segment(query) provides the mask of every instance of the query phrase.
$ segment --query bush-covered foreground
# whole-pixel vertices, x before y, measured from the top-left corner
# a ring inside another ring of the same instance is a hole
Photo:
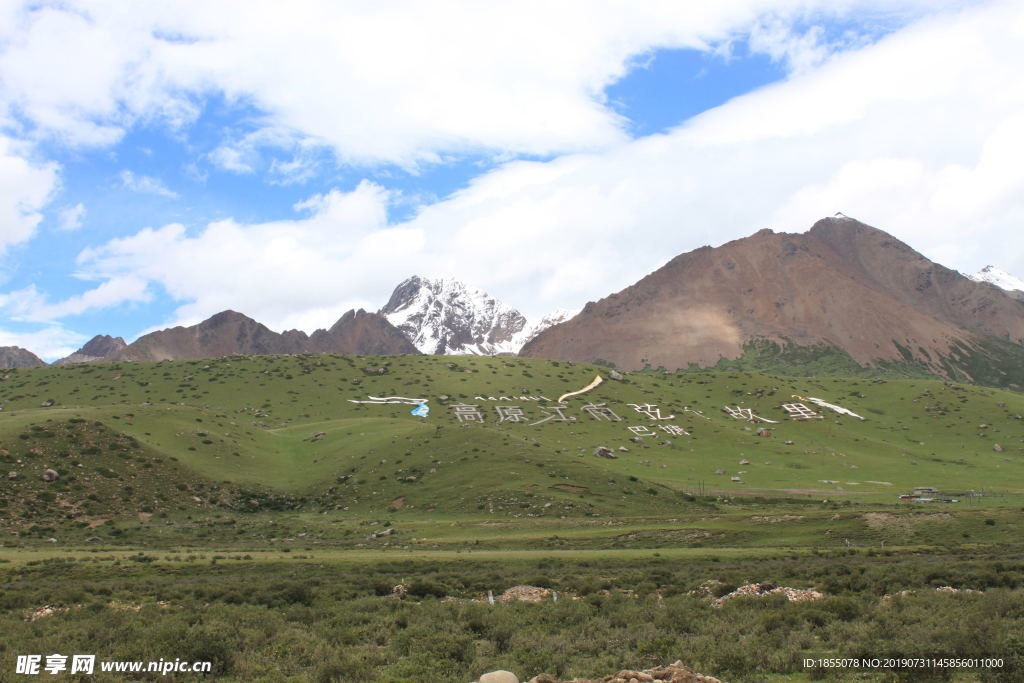
[[[544,672],[564,677],[601,675],[681,659],[699,671],[731,681],[755,681],[786,673],[789,680],[850,680],[859,674],[850,670],[805,669],[805,657],[1000,657],[1002,669],[877,671],[874,680],[1024,680],[1024,563],[1019,545],[998,550],[804,553],[741,559],[671,560],[654,555],[598,561],[522,560],[511,553],[504,562],[474,560],[322,561],[299,555],[283,561],[255,561],[240,555],[161,553],[126,556],[97,553],[77,559],[0,563],[0,679],[13,675],[16,654],[93,653],[104,659],[213,661],[216,679],[245,681],[468,681],[487,671],[505,667],[525,678]],[[753,580],[824,591],[828,598],[789,604],[780,597],[732,599],[719,609],[689,592],[712,577],[721,581],[716,594]],[[560,592],[558,602],[489,604],[481,596],[520,584],[548,587]],[[27,620],[44,604],[58,609],[51,616]],[[410,587],[405,599],[388,596],[399,582]],[[940,585],[982,592],[945,593],[933,590]],[[105,680],[101,673],[81,680]]]

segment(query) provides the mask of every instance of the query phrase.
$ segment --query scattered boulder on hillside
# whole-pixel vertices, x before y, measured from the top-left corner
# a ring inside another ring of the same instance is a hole
[[[10,480],[14,480],[18,478],[19,474],[19,473],[15,471],[12,471],[8,472],[7,477]]]
[[[52,469],[46,469],[42,475],[42,479],[47,482],[51,482],[55,481],[59,479],[59,473]]]
[[[994,444],[993,445],[992,450],[995,452],[1003,452],[1003,448],[1000,444],[996,443]]]
[[[311,441],[318,441],[322,439],[326,436],[326,433],[321,431],[322,432],[317,432],[308,439]]]
[[[763,428],[758,429],[756,433],[758,437],[769,437],[773,434],[770,429],[765,428],[761,427]]]
[[[611,370],[608,374],[609,379],[620,381],[624,380],[624,376],[620,373],[615,370]]]
[[[43,407],[51,407],[54,405],[54,401],[49,399],[42,402],[41,402],[40,406]]]
[[[720,679],[698,673],[678,660],[670,665],[659,666],[639,671],[626,669],[614,674],[597,679],[574,679],[569,681],[546,674],[541,674],[531,679],[528,683],[634,683],[699,683],[721,683]]]
[[[618,457],[610,448],[603,446],[599,446],[594,450],[593,455],[596,457],[611,459],[615,459]]]

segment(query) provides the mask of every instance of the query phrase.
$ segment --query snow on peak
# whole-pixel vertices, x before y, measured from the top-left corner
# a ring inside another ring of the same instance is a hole
[[[549,326],[571,317],[573,313],[566,311],[558,311],[531,325],[519,311],[496,299],[484,291],[456,280],[444,278],[434,279],[412,276],[398,285],[387,303],[379,312],[406,335],[417,349],[426,354],[481,355],[516,354],[524,344]]]
[[[977,282],[987,282],[1007,291],[1015,291],[1024,292],[1024,280],[1021,279],[991,265],[987,265],[969,278]]]

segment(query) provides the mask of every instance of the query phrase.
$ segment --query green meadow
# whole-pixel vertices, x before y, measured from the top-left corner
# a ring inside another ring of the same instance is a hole
[[[870,680],[1020,680],[1024,518],[1024,394],[930,379],[798,377],[737,371],[639,372],[612,379],[607,367],[521,358],[308,355],[235,357],[154,363],[103,363],[7,370],[0,377],[0,601],[9,638],[0,644],[0,680],[12,672],[15,654],[98,641],[123,658],[180,658],[174,644],[188,643],[194,657],[206,652],[225,680],[468,681],[491,669],[592,677],[679,660],[725,680],[850,680],[863,672],[803,668],[805,656],[867,656],[872,652],[1005,656],[1003,669],[872,672]],[[747,597],[720,611],[691,592],[712,578],[721,590],[756,581],[825,591],[827,598],[806,604]],[[486,605],[481,596],[519,584],[542,586],[576,598],[549,605]],[[413,404],[353,403],[391,396],[426,399],[429,417],[412,416]],[[956,502],[903,502],[915,487],[932,487]],[[411,637],[445,623],[453,642],[423,645]],[[802,401],[822,419],[792,420],[781,405]],[[775,424],[732,419],[722,406],[748,409]],[[862,415],[864,421],[816,406],[805,398],[817,397]],[[598,375],[604,383],[559,405],[556,398],[587,386]],[[44,604],[60,608],[53,616],[26,622],[27,615]],[[397,583],[413,591],[402,600],[387,597]],[[880,598],[904,591],[899,610]],[[938,585],[980,592],[938,595]],[[229,645],[208,645],[214,631]],[[955,635],[953,622],[977,635]]]

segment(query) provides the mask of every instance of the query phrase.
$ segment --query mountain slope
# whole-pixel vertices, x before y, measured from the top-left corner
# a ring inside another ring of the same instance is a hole
[[[347,312],[328,330],[318,330],[310,336],[301,331],[294,330],[278,333],[236,311],[224,311],[194,326],[172,328],[151,333],[106,358],[113,361],[158,361],[162,360],[206,358],[240,354],[245,355],[314,353],[381,354],[418,353],[401,333],[380,316],[360,310]]]
[[[444,355],[484,355],[513,354],[542,330],[571,316],[569,311],[560,310],[531,325],[522,313],[481,290],[451,279],[430,279],[413,276],[398,285],[387,303],[379,312],[395,325],[422,353]]]
[[[32,352],[17,346],[8,346],[6,347],[0,347],[0,368],[13,368],[28,367],[46,365],[46,363]]]
[[[958,272],[931,261],[905,244],[884,232],[849,218],[827,218],[816,223],[806,235],[820,241],[838,254],[844,262],[856,268],[868,283],[878,287],[910,307],[956,326],[1016,343],[1024,342],[1024,304],[1003,292],[973,281]]]
[[[113,354],[128,346],[122,337],[115,338],[108,335],[97,335],[74,353],[64,358],[55,361],[55,365],[84,362],[95,362]]]
[[[945,360],[976,351],[980,342],[993,338],[1015,354],[1024,335],[1024,304],[991,287],[976,283],[927,259],[886,233],[845,217],[821,220],[805,234],[777,234],[767,229],[716,248],[704,247],[679,256],[630,287],[588,306],[573,320],[548,329],[524,347],[521,355],[579,361],[606,361],[623,368],[713,366],[721,359],[740,358],[750,341],[764,339],[803,346],[824,345],[840,349],[861,365],[882,361],[912,363],[944,376],[952,373]]]

